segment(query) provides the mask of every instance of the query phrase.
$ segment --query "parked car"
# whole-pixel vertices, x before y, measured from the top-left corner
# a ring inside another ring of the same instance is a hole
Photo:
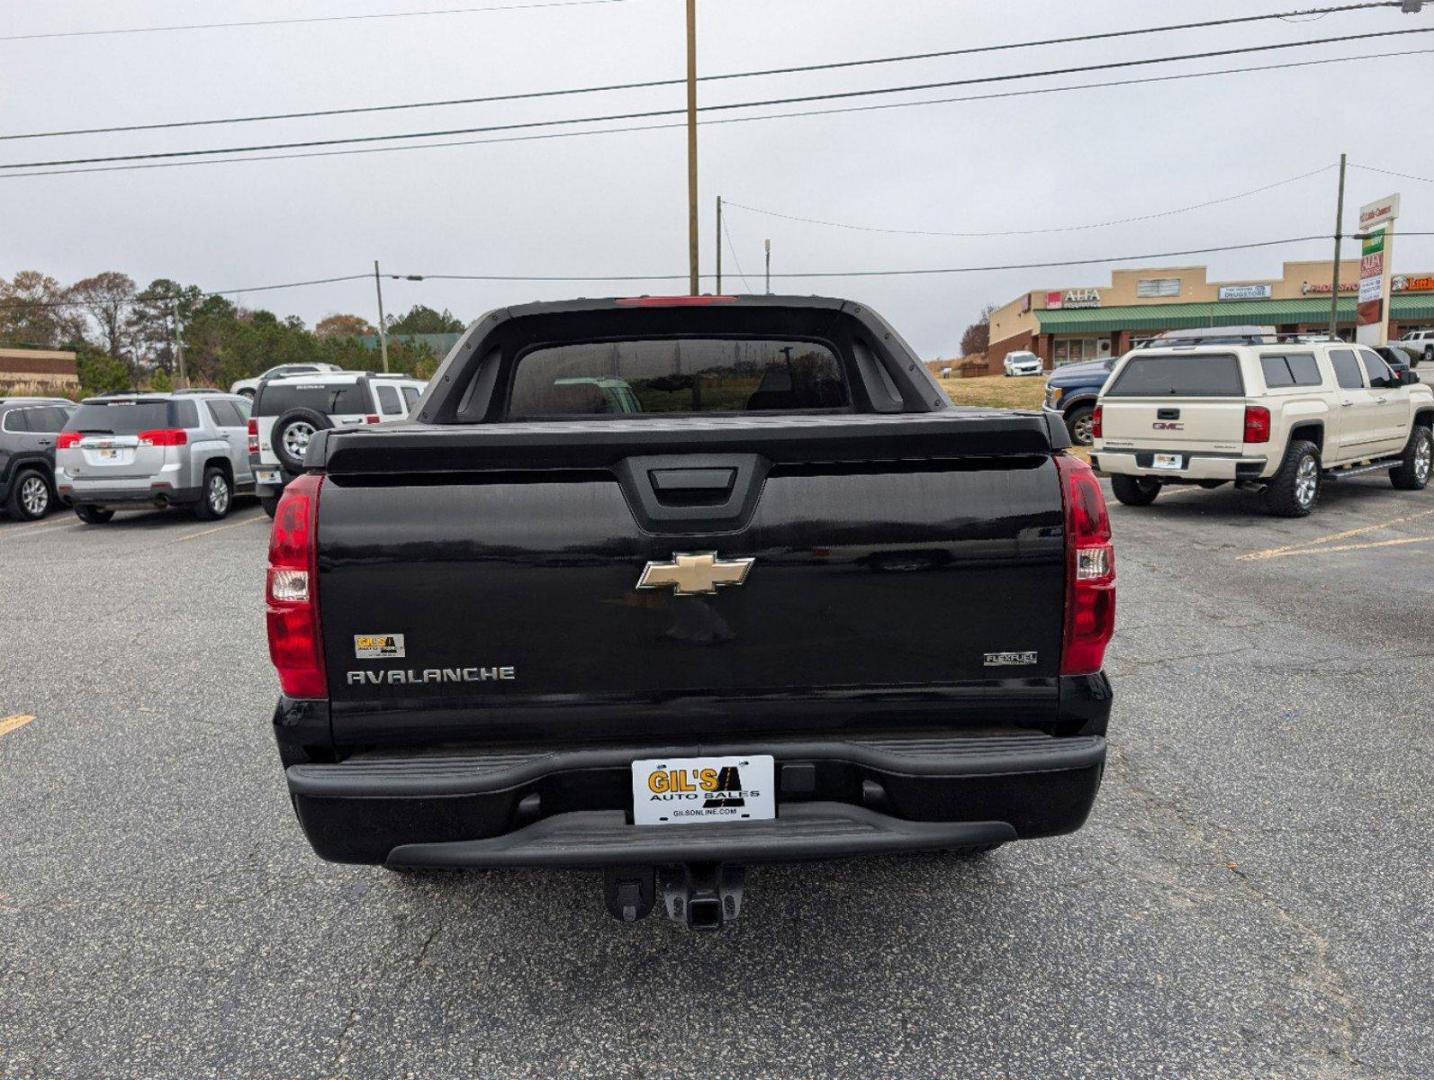
[[[272,518],[282,489],[303,471],[305,452],[316,433],[332,428],[406,419],[427,384],[411,376],[337,371],[264,380],[248,423],[248,448],[261,505]]]
[[[441,366],[412,421],[314,432],[303,472],[284,492],[272,530],[267,591],[269,644],[281,685],[274,729],[298,821],[317,853],[330,860],[392,867],[582,867],[603,870],[607,910],[627,922],[660,908],[686,927],[713,929],[739,914],[745,864],[934,849],[969,854],[1014,840],[1070,832],[1083,824],[1100,784],[1112,687],[1100,668],[1114,622],[1114,562],[1102,488],[1056,422],[1038,413],[956,409],[895,330],[866,306],[831,299],[760,296],[580,301],[513,306],[476,321]],[[623,380],[642,410],[573,414],[565,379]]]
[[[1434,362],[1434,330],[1428,329],[1416,329],[1407,331],[1394,343],[1413,352],[1420,360]]]
[[[1091,461],[1112,477],[1114,495],[1126,505],[1149,505],[1165,485],[1194,483],[1213,488],[1227,482],[1262,492],[1269,511],[1282,516],[1305,516],[1315,508],[1323,482],[1375,471],[1387,471],[1395,488],[1418,491],[1427,485],[1434,451],[1434,392],[1420,382],[1404,383],[1371,348],[1337,343],[1142,348],[1123,357],[1102,393],[1093,418],[1095,446]]]
[[[57,503],[54,479],[56,438],[75,409],[74,403],[64,398],[26,397],[0,397],[0,503],[13,519],[34,520],[45,516]]]
[[[1114,356],[1057,367],[1047,379],[1044,406],[1046,410],[1057,413],[1063,418],[1075,445],[1085,447],[1093,445],[1092,419],[1100,392],[1121,356]],[[1237,325],[1176,330],[1163,332],[1141,343],[1140,348],[1202,344],[1257,344],[1276,341],[1276,328],[1272,326]]]
[[[332,363],[308,363],[286,364],[270,368],[257,377],[239,380],[232,384],[230,392],[234,394],[241,394],[253,400],[260,384],[267,379],[301,375],[308,375],[344,371],[341,366]]]
[[[1007,354],[1003,359],[1003,368],[1006,377],[1039,375],[1043,373],[1044,365],[1040,357],[1029,351],[1016,350]]]
[[[56,483],[59,499],[72,506],[81,521],[97,525],[110,521],[118,509],[187,507],[199,520],[215,520],[228,515],[235,495],[254,490],[246,437],[249,400],[236,394],[146,394],[125,397],[103,396],[84,400],[67,422],[56,443]]]
[[[1076,446],[1087,447],[1092,444],[1091,420],[1099,394],[1118,358],[1110,357],[1064,365],[1057,368],[1047,376],[1043,409],[1060,417],[1068,430],[1069,437]]]

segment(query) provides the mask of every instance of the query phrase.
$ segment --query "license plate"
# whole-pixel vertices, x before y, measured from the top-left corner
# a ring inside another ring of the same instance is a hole
[[[641,760],[632,763],[634,822],[638,825],[658,825],[751,820],[769,820],[775,818],[774,777],[774,759],[769,755],[710,757]]]
[[[1153,455],[1153,467],[1159,469],[1165,469],[1178,470],[1182,468],[1182,456],[1177,454],[1157,454]]]
[[[281,481],[278,470],[256,470],[256,482],[266,484],[277,484]]]
[[[119,452],[115,449],[102,448],[97,451],[98,457],[102,460],[109,460],[117,458]]]

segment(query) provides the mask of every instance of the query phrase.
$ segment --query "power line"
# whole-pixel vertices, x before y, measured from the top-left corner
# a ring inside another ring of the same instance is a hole
[[[371,272],[242,288],[210,291],[196,294],[194,299],[241,295],[249,293],[272,291],[360,280],[372,280]],[[30,301],[12,298],[0,298],[0,306],[29,309],[54,309],[91,306],[86,302],[74,300],[66,301]],[[131,303],[142,300],[152,300],[157,298],[136,294],[106,302],[116,306],[121,303]]]
[[[1084,90],[1146,85],[1235,74],[1242,74],[1430,54],[1434,48],[1341,56],[1148,77],[948,97],[710,119],[699,121],[705,127],[771,120],[826,116],[933,105],[995,100]],[[585,130],[430,143],[370,147],[242,157],[198,159],[27,172],[0,173],[0,180],[34,177],[172,168],[202,165],[273,161],[371,154],[523,142],[654,131],[685,127],[685,123],[660,123]]]
[[[1329,241],[1329,236],[1304,236],[1290,238],[1204,248],[1092,258],[999,265],[873,270],[789,272],[774,273],[773,277],[787,279],[822,279],[831,278],[921,276],[1055,268],[1176,257],[1281,246],[1316,241]],[[654,275],[580,276],[426,274],[417,276],[430,280],[545,282],[619,282],[673,280],[686,280],[687,275],[677,274]]]
[[[927,236],[953,238],[982,238],[1062,233],[1087,230],[1152,220],[1177,215],[1234,201],[1285,186],[1329,171],[1338,166],[1332,163],[1323,167],[1246,191],[1186,206],[1140,215],[1086,224],[1015,230],[960,232],[923,229],[908,229],[871,226],[804,217],[751,206],[724,197],[724,205],[775,218],[861,232],[916,236]]]
[[[1252,46],[1030,72],[789,97],[701,106],[698,111],[705,113],[854,98],[1099,71],[1337,43],[1342,44],[1354,40],[1434,32],[1432,27]],[[687,110],[679,108],[441,130],[229,147],[0,164],[0,170],[53,167],[176,158],[391,141],[650,118],[683,114]]]
[[[182,24],[151,27],[135,27],[77,31],[49,32],[0,36],[0,41],[11,41],[156,33],[212,29],[405,18],[419,16],[474,14],[549,8],[576,7],[625,2],[623,0],[542,0],[540,2],[397,12],[331,16],[296,17],[224,22]]]
[[[0,135],[0,141],[182,128],[362,114],[522,100],[682,85],[685,79],[673,78],[550,90],[371,106],[351,107],[183,121],[173,121]],[[1272,20],[1302,11],[1130,29],[1075,36],[846,61],[699,76],[699,82],[732,80],[925,60],[1047,46],[1076,44],[1094,41]],[[1327,13],[1396,6],[1387,2],[1365,3],[1316,10]]]
[[[1349,166],[1372,172],[1427,183],[1434,183],[1434,178],[1423,177],[1411,174],[1400,172],[1349,162]],[[1400,235],[1410,235],[1405,232]]]
[[[742,280],[749,293],[753,291],[742,267],[737,249],[730,235],[729,222],[724,218],[722,222],[723,230],[728,249],[731,253],[738,271],[738,275]]]

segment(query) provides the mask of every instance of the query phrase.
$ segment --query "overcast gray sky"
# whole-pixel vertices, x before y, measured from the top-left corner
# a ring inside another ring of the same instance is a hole
[[[1354,162],[1434,178],[1429,99],[1434,52],[1397,58],[984,101],[706,126],[700,132],[703,271],[712,270],[713,196],[799,216],[903,229],[960,232],[1053,228],[1151,213],[1249,190],[1332,164],[1344,150]],[[142,284],[162,275],[215,290],[362,272],[378,257],[388,272],[436,274],[686,274],[685,133],[674,129],[383,153],[0,180],[0,275],[42,269],[66,283],[101,270],[124,270]],[[342,22],[0,41],[0,130],[3,134],[474,96],[680,76],[683,72],[683,0],[619,0],[611,3]],[[1190,3],[1032,0],[698,0],[701,70],[716,73],[975,46],[1333,4],[1235,0]],[[772,238],[774,272],[1029,263],[1200,247],[1331,232],[1336,174],[1329,171],[1249,198],[1144,223],[1015,237],[952,238],[851,231],[730,211],[725,289],[761,291],[762,239]],[[956,79],[1308,38],[1434,27],[1434,4],[1417,16],[1387,10],[818,73],[704,84],[704,104]],[[679,87],[358,116],[0,143],[0,163],[444,129],[683,106]],[[924,356],[949,355],[983,302],[1003,303],[1026,289],[1104,283],[1110,266],[917,277],[774,281],[774,290],[857,297],[889,316]],[[477,6],[498,0],[3,0],[2,35]],[[599,285],[427,281],[385,285],[390,312],[421,302],[471,318],[494,306],[534,299],[685,290],[685,282]],[[1125,71],[1024,81],[1031,87],[1434,47],[1431,33]],[[244,302],[313,321],[338,310],[376,316],[372,285],[358,282],[251,295]],[[1351,169],[1349,205],[1402,190],[1406,230],[1434,230],[1434,185]],[[1274,277],[1282,259],[1328,257],[1328,243],[1169,260],[1211,266],[1214,278]],[[1434,270],[1434,237],[1407,237],[1397,243],[1395,271]],[[1011,84],[867,99],[856,104],[1001,91]]]

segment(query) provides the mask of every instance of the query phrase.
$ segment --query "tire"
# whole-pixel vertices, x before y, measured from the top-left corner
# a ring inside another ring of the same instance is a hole
[[[1318,446],[1305,440],[1294,440],[1288,446],[1280,469],[1270,481],[1264,493],[1264,500],[1267,510],[1276,516],[1289,517],[1307,517],[1317,504],[1322,487],[1321,465]]]
[[[238,391],[239,395],[245,397],[251,401],[255,398],[256,394],[255,390],[251,388],[245,388]]]
[[[1094,411],[1093,406],[1083,405],[1075,408],[1065,415],[1065,422],[1073,443],[1077,446],[1088,447],[1093,445],[1093,438],[1091,432],[1091,419]]]
[[[279,500],[277,497],[261,497],[259,501],[262,508],[266,515],[272,519],[275,517]]]
[[[1428,426],[1416,426],[1412,429],[1410,438],[1403,452],[1400,465],[1389,471],[1391,481],[1395,489],[1416,491],[1424,489],[1430,480],[1431,465],[1434,461],[1434,436]]]
[[[1138,507],[1147,506],[1154,502],[1160,492],[1162,485],[1160,481],[1145,477],[1137,477],[1114,473],[1111,477],[1112,489],[1118,501],[1125,505]]]
[[[12,519],[30,521],[42,519],[54,506],[54,495],[47,477],[39,469],[22,469],[14,479],[5,508]]]
[[[224,470],[216,466],[210,466],[205,469],[200,499],[193,509],[194,516],[201,521],[211,521],[220,520],[227,516],[232,507],[233,493],[233,485]]]
[[[274,423],[270,439],[273,450],[282,465],[291,473],[301,473],[304,468],[303,452],[312,436],[319,431],[331,428],[332,424],[328,417],[314,409],[296,408],[280,416]]]
[[[105,524],[113,519],[115,511],[91,505],[76,505],[73,509],[82,522],[92,525]]]
[[[1423,353],[1423,359],[1434,364],[1434,345],[1431,345],[1426,347]]]

